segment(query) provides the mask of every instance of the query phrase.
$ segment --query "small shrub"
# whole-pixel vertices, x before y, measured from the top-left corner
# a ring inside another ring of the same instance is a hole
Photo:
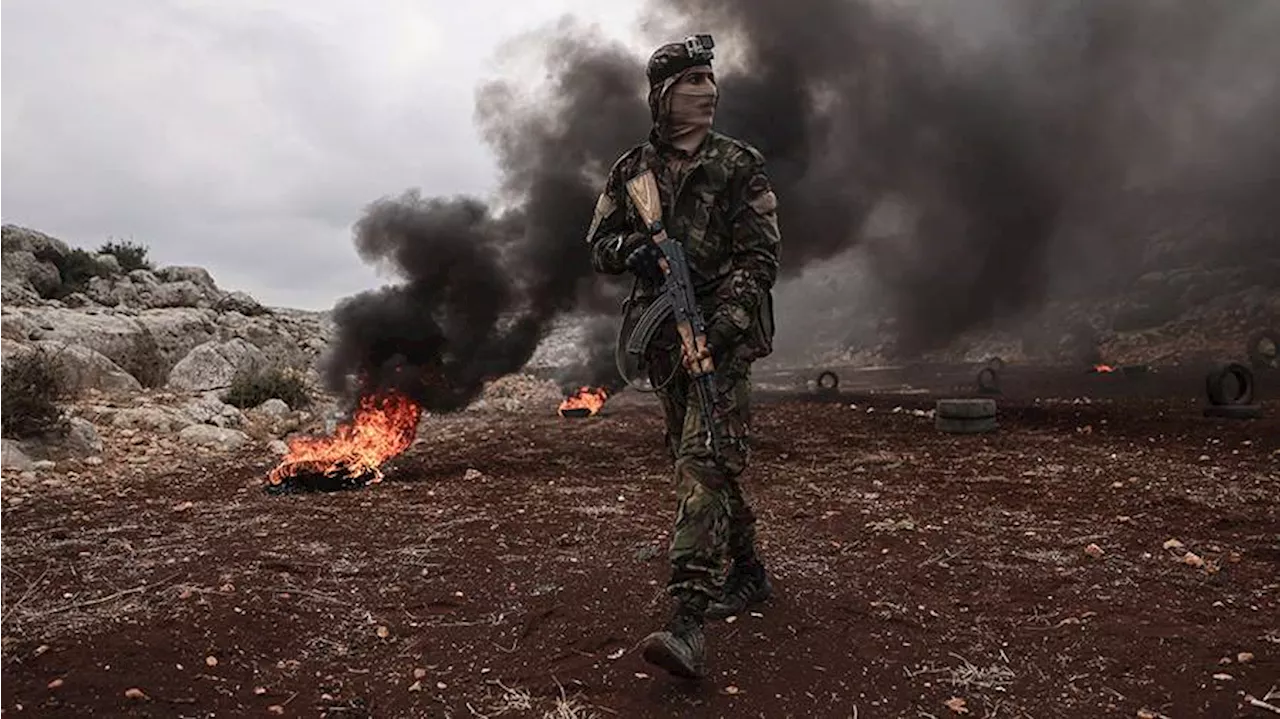
[[[18,241],[17,235],[9,232],[9,229],[4,226],[0,226],[0,260],[4,260],[6,253],[12,252],[23,246]]]
[[[67,392],[60,360],[57,355],[38,348],[33,352],[15,357],[3,364],[0,386],[0,434],[12,438],[25,438],[43,435],[62,428],[64,416],[55,402]]]
[[[149,247],[129,241],[118,241],[113,240],[103,244],[98,250],[98,254],[111,254],[117,259],[123,271],[127,273],[137,269],[154,270],[154,265],[148,258]]]
[[[308,406],[311,401],[310,393],[302,376],[293,370],[276,366],[271,366],[263,369],[254,369],[240,372],[233,379],[223,398],[224,402],[243,409],[257,406],[269,399],[278,398],[287,403],[292,410]]]
[[[59,299],[75,292],[83,292],[87,290],[89,282],[93,277],[105,277],[110,276],[111,272],[109,268],[98,261],[95,255],[78,248],[71,250],[67,255],[53,259],[61,277],[61,285],[55,293],[55,299]]]

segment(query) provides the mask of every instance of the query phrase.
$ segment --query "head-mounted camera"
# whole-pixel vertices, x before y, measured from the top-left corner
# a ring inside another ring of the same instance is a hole
[[[703,62],[710,61],[714,56],[713,52],[714,40],[710,34],[696,34],[687,37],[684,41],[685,48],[690,58],[697,61]]]

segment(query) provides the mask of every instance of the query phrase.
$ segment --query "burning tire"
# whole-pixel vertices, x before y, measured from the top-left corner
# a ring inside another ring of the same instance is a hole
[[[1213,368],[1206,377],[1206,390],[1212,406],[1250,405],[1254,396],[1254,379],[1252,371],[1245,365],[1238,363],[1230,363]]]
[[[1000,393],[999,378],[996,368],[988,366],[979,371],[976,379],[978,392],[982,394],[995,395]]]
[[[820,392],[834,392],[838,388],[839,382],[838,376],[832,371],[824,371],[817,376],[816,385]]]
[[[1263,369],[1280,369],[1280,333],[1269,330],[1263,330],[1252,335],[1248,342],[1247,351],[1250,362],[1253,367]]]
[[[998,426],[996,418],[997,406],[993,399],[944,399],[937,402],[935,412],[935,427],[942,432],[957,434],[973,434],[990,432],[996,430]]]

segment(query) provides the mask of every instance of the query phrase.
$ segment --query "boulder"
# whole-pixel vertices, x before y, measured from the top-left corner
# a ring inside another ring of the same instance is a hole
[[[149,309],[138,313],[136,322],[148,331],[166,373],[195,347],[214,339],[217,335],[217,314],[207,309],[176,307],[163,309]]]
[[[183,280],[175,282],[166,282],[158,285],[150,291],[150,296],[144,300],[146,308],[198,307],[202,301],[209,302],[211,299],[209,290],[198,285],[188,280]]]
[[[265,401],[254,409],[265,417],[277,419],[287,416],[291,410],[288,404],[279,398],[272,398]]]
[[[10,252],[4,251],[2,257],[3,283],[27,284],[40,295],[46,297],[52,296],[62,284],[60,272],[52,262],[39,259],[33,252],[24,250]]]
[[[242,425],[244,421],[244,416],[238,408],[225,403],[218,397],[217,393],[210,392],[205,394],[200,398],[187,403],[183,409],[196,423],[209,424],[221,427],[233,427]]]
[[[174,389],[186,391],[204,391],[228,387],[239,372],[265,366],[267,360],[261,350],[244,340],[236,338],[225,342],[207,342],[194,348],[174,366],[169,374],[168,385]]]
[[[241,431],[205,424],[194,424],[182,430],[179,434],[179,439],[194,445],[210,447],[223,451],[232,451],[245,445],[249,439],[248,435]]]
[[[128,273],[129,280],[138,287],[149,290],[159,285],[160,281],[152,271],[144,269],[135,269]]]
[[[117,257],[110,253],[100,253],[95,256],[96,261],[105,269],[114,275],[122,274],[123,270]]]
[[[129,278],[115,277],[103,277],[99,276],[89,279],[86,294],[96,302],[110,307],[125,305],[136,307],[141,305],[141,298],[137,287]]]
[[[18,472],[29,471],[33,469],[33,462],[23,450],[20,443],[16,440],[6,438],[0,441],[0,468],[5,470]]]
[[[218,292],[218,288],[211,275],[204,268],[196,266],[167,266],[156,271],[155,275],[161,282],[166,283],[187,281],[208,291]]]
[[[255,316],[267,313],[266,309],[256,299],[244,292],[235,291],[223,295],[214,306],[216,310],[223,312],[236,312],[245,316]]]
[[[138,323],[131,318],[114,314],[92,314],[82,311],[63,308],[41,307],[23,309],[24,323],[29,327],[28,338],[34,340],[48,340],[86,347],[101,353],[119,364],[122,357],[132,351],[137,342],[141,329]]]
[[[142,387],[139,381],[106,356],[90,348],[78,345],[67,344],[56,340],[35,341],[34,346],[40,348],[58,359],[60,363],[66,388],[74,393],[89,389],[97,389],[110,392],[139,391]]]
[[[63,258],[70,254],[70,248],[62,241],[35,230],[14,225],[3,225],[0,229],[0,250],[6,253],[23,251],[30,252],[43,261],[54,262]]]
[[[103,444],[94,424],[84,419],[77,417],[73,417],[68,420],[67,434],[63,440],[64,446],[81,456],[87,456],[99,454],[103,449]]]
[[[4,273],[4,279],[0,284],[0,303],[7,307],[28,306],[37,305],[41,300],[39,295],[29,283],[8,281],[8,273]]]

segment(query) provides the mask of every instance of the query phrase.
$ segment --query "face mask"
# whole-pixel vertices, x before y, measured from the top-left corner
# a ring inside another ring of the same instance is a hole
[[[718,89],[712,80],[708,79],[696,84],[678,83],[672,86],[668,96],[668,110],[664,124],[666,139],[679,147],[691,141],[696,145],[711,127],[718,98]]]

